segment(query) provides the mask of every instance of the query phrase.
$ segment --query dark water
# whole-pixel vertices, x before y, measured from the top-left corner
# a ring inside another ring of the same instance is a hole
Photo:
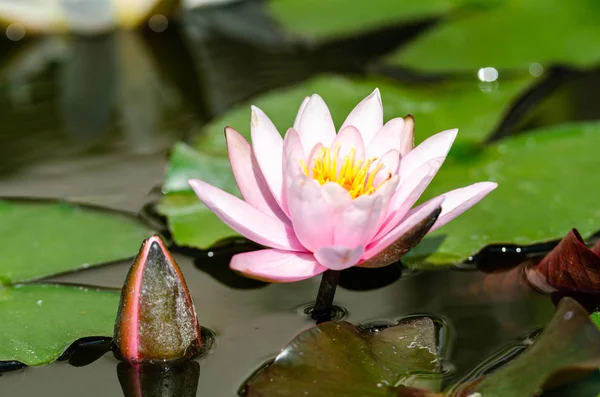
[[[63,198],[137,212],[156,197],[151,193],[162,181],[168,148],[232,106],[256,94],[296,83],[322,72],[361,74],[375,71],[406,84],[424,84],[444,78],[475,78],[470,76],[425,76],[408,70],[373,68],[372,61],[427,28],[433,21],[418,21],[407,26],[392,27],[366,36],[316,44],[282,35],[275,24],[262,12],[259,1],[187,13],[161,34],[145,30],[94,37],[43,38],[16,43],[0,41],[0,195]],[[401,274],[398,267],[366,273],[353,270],[344,274],[335,301],[347,310],[347,320],[356,324],[386,323],[413,314],[432,314],[447,323],[447,368],[451,371],[447,380],[458,379],[473,371],[483,373],[521,348],[531,334],[547,323],[554,309],[550,299],[520,285],[513,273],[487,274],[482,272],[450,270]],[[176,256],[190,287],[201,324],[217,333],[213,351],[201,361],[197,396],[232,397],[247,377],[271,358],[298,333],[314,324],[303,311],[315,298],[319,279],[281,285],[267,285],[239,278],[226,270],[227,253],[195,260],[183,255]],[[557,67],[537,86],[517,101],[497,129],[494,138],[543,125],[597,118],[600,72],[577,73]],[[92,364],[76,368],[64,362],[5,373],[0,378],[1,396],[119,396],[123,394],[117,375],[117,362],[109,353]],[[129,262],[59,277],[57,281],[121,287]],[[495,268],[515,259],[495,256],[480,257],[483,267]],[[384,281],[391,278],[397,280],[386,286]]]

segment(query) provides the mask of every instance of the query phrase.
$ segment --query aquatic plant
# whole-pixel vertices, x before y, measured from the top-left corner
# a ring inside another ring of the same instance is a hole
[[[256,107],[252,108],[252,146],[233,128],[226,128],[227,145],[232,169],[244,201],[196,178],[188,181],[201,201],[231,228],[251,240],[271,248],[237,255],[231,260],[231,268],[253,278],[278,282],[289,282],[309,278],[329,270],[338,271],[354,266],[381,267],[397,261],[427,233],[444,225],[474,205],[498,185],[491,182],[482,182],[448,192],[411,209],[441,166],[457,134],[457,129],[445,131],[431,137],[413,149],[413,119],[394,118],[383,126],[383,111],[380,93],[377,89],[351,112],[337,134],[327,105],[319,95],[306,98],[300,108],[293,127],[282,137],[265,113]]]
[[[196,356],[202,344],[200,328],[198,323],[194,306],[181,271],[159,236],[156,235],[145,240],[127,275],[122,291],[115,327],[114,336],[115,352],[118,357],[128,362],[157,362],[190,358]]]

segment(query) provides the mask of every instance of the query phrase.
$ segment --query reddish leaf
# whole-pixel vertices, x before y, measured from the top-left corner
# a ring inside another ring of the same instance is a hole
[[[600,245],[596,245],[593,249],[588,249],[577,229],[572,229],[562,241],[545,257],[538,263],[528,265],[527,274],[528,280],[537,288],[545,292],[551,292],[563,290],[570,290],[590,292],[600,292]]]

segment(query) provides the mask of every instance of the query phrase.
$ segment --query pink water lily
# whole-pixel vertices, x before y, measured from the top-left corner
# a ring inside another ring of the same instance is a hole
[[[438,229],[474,205],[498,185],[491,182],[482,182],[451,191],[412,208],[442,164],[457,134],[457,129],[440,132],[414,148],[412,117],[392,119],[383,125],[383,110],[380,94],[378,89],[356,106],[337,133],[328,108],[319,94],[308,97],[302,102],[293,126],[282,138],[270,119],[258,108],[252,107],[251,131],[252,147],[234,128],[225,128],[230,163],[243,200],[195,178],[189,182],[201,201],[232,229],[251,240],[270,248],[236,255],[231,259],[231,268],[249,277],[278,282],[291,282],[315,276],[329,269],[340,270],[354,266],[382,266],[397,260],[400,255],[389,255],[390,248],[409,235],[420,239],[425,233]]]

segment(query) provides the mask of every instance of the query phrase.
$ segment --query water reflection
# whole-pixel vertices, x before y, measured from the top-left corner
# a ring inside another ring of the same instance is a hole
[[[125,397],[192,397],[196,396],[200,373],[200,365],[195,361],[189,361],[184,363],[159,365],[155,364],[144,364],[130,365],[122,362],[118,364],[117,369],[118,379]]]

